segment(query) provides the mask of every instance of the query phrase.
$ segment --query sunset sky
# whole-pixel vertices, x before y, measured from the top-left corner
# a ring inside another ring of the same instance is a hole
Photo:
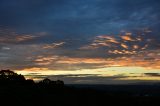
[[[37,81],[47,77],[53,80],[60,79],[69,84],[124,84],[142,82],[160,82],[160,0],[0,0],[0,69],[9,69],[23,75],[27,78]]]

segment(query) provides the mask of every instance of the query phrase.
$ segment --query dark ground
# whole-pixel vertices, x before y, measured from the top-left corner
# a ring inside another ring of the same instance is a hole
[[[152,106],[159,106],[160,102],[160,85],[158,84],[156,85],[66,85],[63,87],[51,87],[32,85],[1,85],[0,87],[0,106],[7,106],[5,105],[20,106],[111,106],[115,105],[130,106],[143,106],[147,105]]]

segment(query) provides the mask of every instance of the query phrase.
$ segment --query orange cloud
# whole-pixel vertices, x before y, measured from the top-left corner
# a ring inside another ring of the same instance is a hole
[[[119,43],[117,39],[111,36],[105,35],[101,35],[96,37],[95,38],[91,44],[87,45],[84,46],[79,49],[96,49],[102,47],[111,47],[115,44],[118,44]]]
[[[132,36],[124,35],[126,36],[121,36],[121,38],[125,41],[133,41],[135,40],[130,37]]]
[[[38,56],[37,59],[34,60],[34,62],[38,65],[50,65],[52,62],[57,60],[58,56]]]
[[[0,37],[0,42],[3,43],[17,43],[30,40],[37,38],[37,36],[31,35],[18,35],[14,36],[10,36]]]
[[[0,36],[0,43],[8,44],[9,43],[20,43],[26,41],[32,40],[45,35],[48,34],[46,32],[42,32],[31,34],[20,34],[10,29],[1,29],[0,27],[0,34],[1,32],[2,36]]]
[[[136,54],[138,52],[134,51],[124,50],[109,50],[108,53],[113,54]]]
[[[76,58],[64,57],[60,57],[56,62],[56,63],[61,64],[79,64],[83,63],[84,64],[101,64],[103,66],[107,66],[105,67],[111,66],[109,67],[116,66],[121,66],[119,67],[128,66],[135,66],[149,68],[157,69],[160,68],[160,54],[159,56],[158,51],[151,51],[145,52],[140,54],[135,51],[130,51],[124,50],[118,51],[120,50],[115,50],[111,51],[112,50],[108,51],[109,53],[122,54],[131,54],[134,56],[130,57],[126,57],[110,58],[105,59],[103,58]],[[148,57],[148,59],[146,59],[144,58]]]
[[[111,36],[105,35],[99,35],[101,36],[97,36],[95,40],[95,42],[101,41],[99,42],[103,41],[104,43],[104,41],[110,43],[120,43],[116,40],[117,39]]]
[[[93,63],[91,64],[96,63],[102,63],[106,62],[106,60],[101,58],[74,58],[65,57],[61,58],[61,59],[57,61],[57,63],[61,63],[74,64],[86,63],[90,64],[88,63]]]
[[[30,35],[24,35],[22,36],[16,36],[15,40],[16,42],[20,42],[24,41],[31,40],[35,38],[36,38],[36,36]]]
[[[147,69],[145,70],[152,69],[160,69],[160,57],[159,50],[148,51],[148,50],[141,52],[125,50],[110,50],[106,53],[109,53],[119,55],[120,53],[120,56],[111,57],[103,58],[84,58],[76,57],[58,56],[37,56],[36,60],[32,58],[31,60],[33,60],[32,62],[33,66],[34,67],[30,66],[25,70],[42,70],[43,67],[46,70],[63,70],[67,71],[68,70],[72,70],[89,69],[95,69],[111,67],[141,67]],[[132,56],[128,56],[131,54],[132,54]],[[45,68],[47,67],[48,69]]]
[[[32,68],[24,68],[24,69],[20,70],[21,73],[25,72],[26,70],[27,72],[34,72],[35,71],[35,72],[38,71],[39,72],[39,71],[45,71],[48,70],[48,68],[38,68],[38,67],[32,67]],[[21,72],[22,71],[22,72]]]
[[[133,45],[133,49],[138,49],[140,47],[137,45]]]
[[[128,46],[126,44],[122,43],[121,42],[121,47],[124,47],[122,48],[128,49]]]

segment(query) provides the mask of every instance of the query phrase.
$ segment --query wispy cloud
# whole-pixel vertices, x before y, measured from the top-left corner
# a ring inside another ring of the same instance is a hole
[[[35,33],[34,34],[18,33],[17,32],[10,29],[1,29],[0,27],[0,44],[17,44],[21,43],[28,42],[35,40],[41,37],[43,37],[48,33],[43,32]]]
[[[122,43],[121,42],[121,47],[125,48],[123,49],[128,49],[128,46],[126,44]]]
[[[0,42],[3,43],[7,43],[5,44],[12,43],[20,43],[26,41],[32,40],[37,38],[37,36],[31,35],[18,35],[14,36],[4,36],[0,37]]]
[[[46,57],[42,56],[39,56],[34,60],[35,64],[45,66],[46,65],[50,65],[51,64],[58,59],[58,56],[44,56]]]
[[[119,44],[118,40],[114,37],[106,35],[99,35],[101,36],[96,36],[91,44],[87,45],[81,47],[80,49],[96,49],[102,47],[111,47],[115,44]]]
[[[42,47],[45,49],[52,49],[57,48],[64,45],[66,43],[64,42],[59,42],[57,43],[46,44]]]

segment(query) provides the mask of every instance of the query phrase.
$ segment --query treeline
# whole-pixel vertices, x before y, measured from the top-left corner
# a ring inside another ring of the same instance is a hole
[[[25,79],[25,77],[23,75],[15,73],[14,71],[8,70],[1,70],[0,73],[0,85],[3,85],[1,86],[6,85],[35,85],[43,87],[62,87],[64,86],[64,82],[61,80],[53,81],[47,78],[46,78],[42,80],[37,83],[36,83],[31,79]]]

